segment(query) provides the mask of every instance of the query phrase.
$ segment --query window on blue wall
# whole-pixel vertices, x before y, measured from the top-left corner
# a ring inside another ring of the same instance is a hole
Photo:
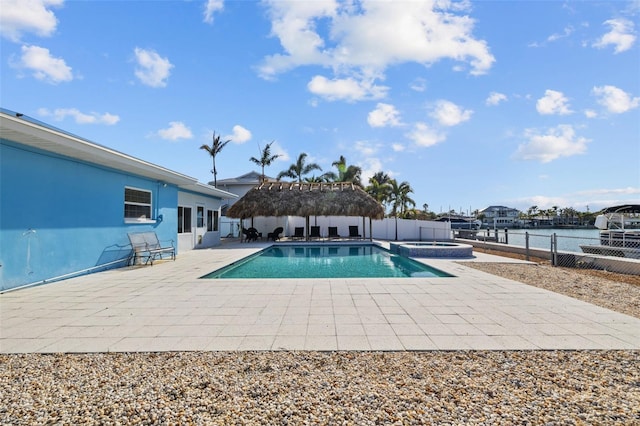
[[[124,215],[125,219],[144,219],[151,220],[151,207],[152,205],[151,192],[145,190],[127,187],[125,187],[124,206]]]
[[[191,233],[191,221],[192,209],[189,207],[184,207],[178,206],[178,233]]]

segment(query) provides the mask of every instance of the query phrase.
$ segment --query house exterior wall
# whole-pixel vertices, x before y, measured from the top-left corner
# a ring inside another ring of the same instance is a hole
[[[195,249],[212,247],[220,244],[220,209],[222,200],[204,196],[200,194],[182,191],[178,191],[177,207],[190,208],[191,214],[190,227],[177,233],[178,249],[182,251]],[[200,222],[198,216],[199,212],[198,207],[201,207],[203,215]],[[209,227],[209,217],[208,212],[211,212],[212,226]]]
[[[238,198],[234,199],[225,200],[229,206],[233,205],[235,202],[243,196],[250,190],[255,187],[257,183],[249,182],[251,183],[235,184],[234,185],[228,184],[218,184],[217,188],[238,195]]]
[[[84,271],[92,272],[125,265],[131,250],[127,233],[153,230],[162,242],[177,239],[177,220],[178,188],[172,185],[164,186],[159,182],[20,145],[3,139],[0,144],[0,290],[51,280]],[[124,221],[124,195],[125,187],[151,191],[151,219],[145,220]]]

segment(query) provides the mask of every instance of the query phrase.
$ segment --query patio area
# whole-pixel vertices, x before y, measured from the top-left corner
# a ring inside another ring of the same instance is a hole
[[[419,259],[432,266],[452,274],[454,278],[237,280],[202,280],[200,276],[240,259],[266,246],[264,242],[248,243],[227,242],[218,248],[180,253],[175,261],[158,262],[151,266],[118,269],[0,294],[0,353],[204,351],[248,350],[387,351],[405,351],[479,349],[493,350],[580,349],[640,349],[640,319],[625,315],[565,296],[465,267],[464,261],[443,259]],[[475,261],[515,262],[514,260],[475,253]]]

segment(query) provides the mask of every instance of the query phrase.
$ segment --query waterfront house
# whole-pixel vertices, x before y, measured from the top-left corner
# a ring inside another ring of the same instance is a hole
[[[489,206],[479,212],[479,217],[482,218],[482,228],[508,228],[519,227],[521,226],[520,211],[516,209],[503,206]]]
[[[0,113],[0,290],[4,290],[127,265],[131,252],[127,233],[154,231],[163,244],[173,244],[178,254],[186,250],[215,246],[220,243],[219,216],[223,200],[234,199],[235,195],[202,183],[196,179],[94,143],[14,112],[2,109]]]

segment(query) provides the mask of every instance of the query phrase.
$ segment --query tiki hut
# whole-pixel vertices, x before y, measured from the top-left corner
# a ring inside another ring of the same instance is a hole
[[[309,216],[355,216],[372,219],[380,219],[384,217],[384,207],[358,186],[348,182],[330,183],[264,182],[250,190],[227,210],[227,217],[242,219],[259,216],[271,217],[276,216],[291,216],[306,217],[307,232],[309,230]]]

